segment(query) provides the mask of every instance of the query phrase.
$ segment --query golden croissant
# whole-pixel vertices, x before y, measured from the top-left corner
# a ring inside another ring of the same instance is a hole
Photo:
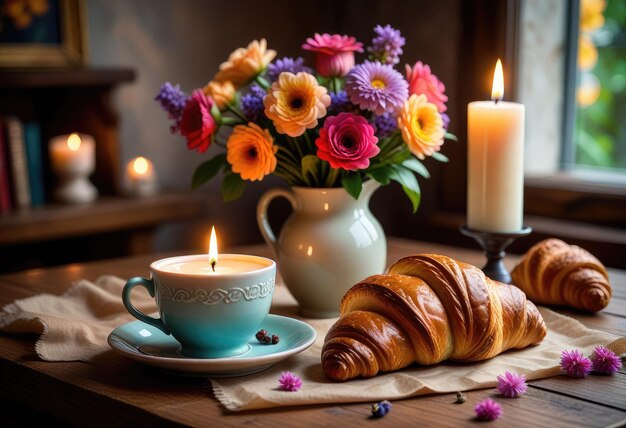
[[[574,245],[569,245],[559,239],[548,239],[538,243],[529,250],[511,273],[512,282],[524,291],[530,299],[538,303],[560,305],[565,305],[594,312],[602,309],[608,305],[611,295],[611,288],[608,278],[608,274],[601,262],[587,251]]]
[[[357,377],[372,377],[378,373],[401,369],[415,362],[424,365],[432,365],[448,359],[459,361],[477,361],[490,358],[508,349],[521,348],[541,342],[547,331],[542,317],[533,303],[527,300],[523,292],[514,286],[493,281],[485,276],[480,269],[441,255],[423,254],[402,258],[389,268],[388,274],[372,276],[352,287],[343,298],[340,305],[340,318],[327,333],[321,356],[323,370],[328,377],[342,381]]]

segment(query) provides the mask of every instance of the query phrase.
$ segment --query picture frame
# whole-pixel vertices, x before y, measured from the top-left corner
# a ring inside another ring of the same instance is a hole
[[[86,64],[88,52],[87,45],[86,10],[84,0],[39,0],[34,8],[28,3],[18,0],[0,0],[0,68],[57,68],[80,67]]]

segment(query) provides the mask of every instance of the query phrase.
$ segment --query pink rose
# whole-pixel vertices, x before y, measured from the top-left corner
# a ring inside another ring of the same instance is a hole
[[[354,52],[363,52],[362,43],[357,42],[355,38],[344,35],[343,36],[336,34],[332,35],[325,33],[321,35],[316,33],[313,38],[307,38],[306,43],[302,45],[302,48],[316,53],[315,62],[315,67],[319,74],[325,77],[337,77],[344,76],[354,67],[355,63]]]
[[[414,64],[413,70],[407,63],[406,68],[406,74],[409,85],[409,96],[413,94],[419,95],[424,94],[428,101],[436,105],[439,112],[442,113],[448,109],[445,104],[449,98],[445,94],[445,86],[431,71],[430,67],[419,61]]]
[[[341,168],[347,170],[357,170],[367,168],[370,164],[369,159],[381,152],[377,145],[378,139],[374,134],[374,128],[364,117],[350,113],[343,112],[335,116],[328,116],[325,121],[324,127],[320,129],[320,134],[316,142],[318,158],[329,162],[332,168]]]
[[[217,126],[215,121],[211,114],[211,109],[213,102],[209,97],[205,96],[202,90],[194,90],[192,95],[188,100],[184,108],[180,124],[180,133],[186,137],[189,150],[197,150],[202,153],[208,149],[211,141],[211,137],[216,130]]]

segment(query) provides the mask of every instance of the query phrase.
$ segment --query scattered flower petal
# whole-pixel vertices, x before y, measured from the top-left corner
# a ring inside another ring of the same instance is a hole
[[[568,376],[581,378],[587,376],[591,372],[592,366],[592,362],[587,358],[578,350],[574,350],[570,351],[562,351],[560,364],[563,371],[564,370]]]
[[[476,405],[474,411],[475,409],[477,419],[485,421],[491,421],[496,419],[500,417],[503,413],[501,406],[496,402],[488,398],[481,402]]]
[[[282,372],[281,376],[279,379],[279,386],[281,390],[287,391],[294,392],[299,390],[302,386],[302,381],[298,376],[291,372]]]
[[[603,346],[597,346],[594,350],[590,358],[592,362],[594,371],[606,374],[613,374],[617,372],[622,366],[622,362],[620,358],[617,354]]]
[[[498,383],[497,388],[500,393],[506,397],[513,398],[526,393],[527,391],[527,387],[525,375],[519,375],[506,371],[504,375],[497,376]]]

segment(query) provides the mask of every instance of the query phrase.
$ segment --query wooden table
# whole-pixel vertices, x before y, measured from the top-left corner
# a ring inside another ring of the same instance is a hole
[[[454,394],[437,395],[394,401],[392,412],[380,420],[367,419],[370,413],[369,404],[317,405],[231,413],[223,409],[213,397],[205,379],[177,377],[161,373],[109,351],[88,362],[47,362],[39,360],[34,351],[35,335],[16,336],[0,334],[0,395],[5,405],[4,413],[0,413],[0,426],[8,413],[27,419],[34,413],[24,411],[23,404],[70,424],[85,426],[146,426],[165,425],[224,426],[246,425],[266,427],[289,426],[359,426],[374,423],[378,426],[421,426],[454,427],[475,424],[473,408],[477,402],[494,394],[494,389],[468,392],[468,401],[461,405],[453,404]],[[530,382],[528,394],[519,399],[499,399],[505,416],[492,424],[499,426],[568,426],[620,426],[626,423],[626,369],[612,376],[593,375],[583,379],[571,379],[564,376]],[[117,260],[71,265],[55,268],[35,270],[0,276],[0,305],[41,292],[62,293],[74,279],[83,278],[94,280],[103,273],[126,277],[147,274],[147,265],[156,256],[143,256]],[[626,271],[611,271],[614,294],[610,305],[599,314],[591,315],[565,310],[559,311],[577,318],[587,326],[626,336]],[[460,260],[481,265],[483,260],[480,252],[398,239],[389,239],[389,259],[394,260],[409,253],[430,252],[446,254]],[[245,248],[246,252],[268,254],[264,246]],[[7,402],[18,411],[6,409]]]

